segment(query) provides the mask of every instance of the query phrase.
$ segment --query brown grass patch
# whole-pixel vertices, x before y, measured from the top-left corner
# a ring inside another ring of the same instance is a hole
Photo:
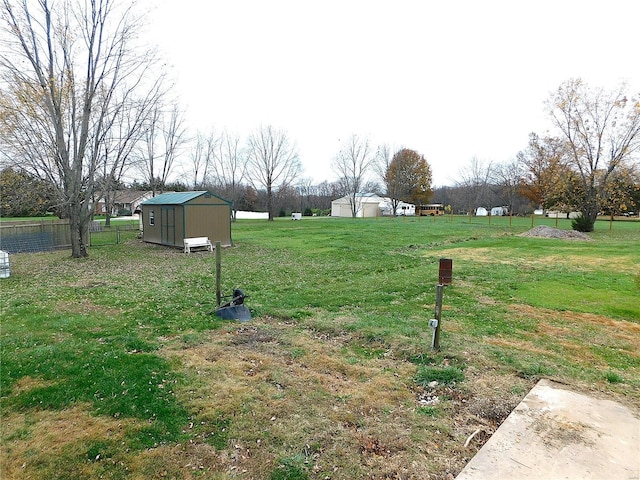
[[[96,305],[94,302],[87,298],[83,298],[75,302],[61,301],[57,301],[55,305],[55,311],[60,313],[92,315],[97,313],[106,316],[116,316],[123,313],[125,311],[120,308],[108,307],[101,305]]]
[[[106,439],[116,440],[122,437],[125,430],[132,422],[92,416],[82,405],[60,411],[40,411],[23,414],[14,413],[2,418],[2,448],[0,452],[0,461],[3,479],[20,479],[43,478],[40,472],[42,467],[53,464],[58,457],[69,454],[82,456],[86,450],[86,444],[92,440]],[[79,477],[92,477],[93,467],[88,458],[77,473]],[[11,439],[10,446],[6,439]]]
[[[490,248],[479,248],[459,247],[442,251],[441,255],[458,259],[490,264],[532,266],[561,265],[574,267],[581,270],[600,270],[605,269],[609,271],[614,270],[623,273],[639,273],[639,268],[630,256],[603,257],[587,256],[550,254],[542,256],[538,255],[528,257],[520,255],[508,257],[511,253],[510,249]]]
[[[191,479],[202,478],[203,472],[233,471],[225,462],[224,456],[205,443],[196,442],[152,448],[130,455],[122,451],[109,455],[89,455],[88,449],[90,444],[110,442],[117,445],[125,441],[124,437],[126,430],[140,426],[139,422],[92,415],[80,405],[63,411],[43,411],[9,415],[2,418],[2,447],[0,451],[2,480],[45,480],[66,470],[67,464],[57,464],[66,458],[74,465],[73,478],[110,478],[110,474],[104,473],[117,471],[131,479],[170,478]]]
[[[488,337],[484,340],[489,344],[502,347],[513,348],[522,351],[526,351],[537,354],[544,355],[549,355],[550,353],[548,350],[540,348],[536,346],[531,342],[527,340],[515,339],[509,339],[502,337]]]
[[[640,324],[622,320],[617,320],[604,316],[595,314],[547,309],[520,304],[510,306],[511,310],[519,316],[534,319],[541,322],[538,328],[539,333],[562,336],[573,335],[584,335],[584,326],[588,324],[591,330],[606,332],[607,337],[621,340],[633,346],[635,352],[640,351]]]
[[[250,325],[233,324],[210,334],[208,343],[192,346],[169,344],[163,353],[169,357],[178,357],[194,380],[187,391],[176,393],[201,418],[230,418],[228,448],[219,454],[217,470],[230,473],[248,471],[255,478],[267,478],[285,452],[290,456],[301,455],[306,458],[313,478],[360,478],[367,472],[380,472],[375,478],[428,478],[429,465],[447,463],[453,472],[459,471],[469,458],[469,452],[463,449],[464,440],[473,430],[477,414],[458,409],[460,429],[453,432],[438,420],[418,413],[415,384],[411,381],[416,369],[415,365],[386,354],[361,358],[352,346],[360,346],[365,341],[346,333],[319,334],[314,330],[295,328],[273,319],[256,318]],[[465,408],[468,395],[448,387],[442,392],[445,408],[453,402]],[[464,452],[453,461],[456,452]]]
[[[29,376],[19,378],[12,386],[11,389],[11,395],[19,395],[23,393],[37,388],[41,388],[49,386],[55,385],[56,382],[50,381],[46,381],[42,379],[36,378]]]

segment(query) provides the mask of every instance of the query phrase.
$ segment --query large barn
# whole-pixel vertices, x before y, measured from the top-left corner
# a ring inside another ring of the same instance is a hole
[[[371,193],[360,193],[355,196],[356,217],[361,218],[368,218],[383,215],[387,216],[392,214],[392,210],[391,199]],[[332,201],[331,208],[331,216],[336,217],[352,217],[352,213],[351,202],[349,196],[345,196]],[[397,206],[396,215],[415,215],[415,205],[403,202],[399,202]]]
[[[168,193],[151,198],[141,204],[143,232],[143,241],[177,247],[184,247],[184,238],[207,237],[213,243],[219,240],[224,247],[232,244],[231,233],[231,202],[208,191],[194,191],[190,192]]]
[[[375,217],[380,214],[380,203],[384,201],[384,199],[372,193],[360,193],[355,196],[355,203],[356,217],[360,218],[365,217]],[[349,196],[345,196],[332,201],[331,206],[331,217],[352,217],[352,210]]]

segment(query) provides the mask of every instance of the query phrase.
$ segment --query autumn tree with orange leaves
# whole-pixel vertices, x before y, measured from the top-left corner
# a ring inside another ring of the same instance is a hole
[[[418,205],[427,203],[432,195],[432,175],[431,168],[423,156],[414,150],[404,148],[395,153],[384,175],[384,182],[386,189],[386,195],[391,199],[392,205],[393,215],[396,215],[397,207],[400,201],[417,204]]]

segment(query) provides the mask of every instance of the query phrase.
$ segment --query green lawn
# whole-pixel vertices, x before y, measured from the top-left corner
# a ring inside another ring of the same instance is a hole
[[[222,285],[225,295],[239,287],[245,291],[254,319],[247,323],[221,321],[215,317],[215,254],[203,252],[186,255],[179,250],[141,243],[132,231],[121,231],[121,244],[92,248],[88,259],[72,260],[67,252],[10,256],[12,277],[1,280],[2,342],[0,382],[2,415],[1,478],[214,478],[442,478],[457,473],[537,380],[545,376],[640,409],[640,222],[597,222],[591,241],[568,241],[517,236],[531,227],[531,218],[448,218],[364,219],[305,218],[301,221],[238,221],[233,224],[234,247],[223,249]],[[453,284],[445,288],[440,352],[432,352],[429,320],[433,315],[439,258],[453,258]],[[482,431],[469,449],[462,448],[466,438],[479,427]],[[570,228],[568,220],[558,220],[559,228]],[[536,219],[553,227],[556,219]]]

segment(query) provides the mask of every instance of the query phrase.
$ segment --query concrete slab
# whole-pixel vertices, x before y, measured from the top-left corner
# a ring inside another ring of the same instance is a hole
[[[597,399],[567,390],[560,385],[543,379],[528,394],[460,473],[455,480],[470,480],[503,479],[514,480],[601,479],[640,480],[640,419],[630,409],[613,401]]]

